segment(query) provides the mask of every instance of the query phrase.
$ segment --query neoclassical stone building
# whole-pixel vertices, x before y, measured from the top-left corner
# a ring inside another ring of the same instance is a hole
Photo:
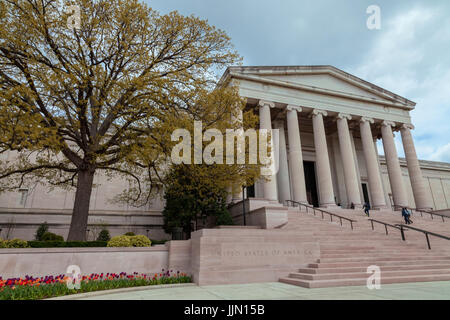
[[[422,209],[439,209],[448,208],[447,198],[450,194],[448,165],[442,164],[442,190],[434,189],[429,180],[423,173],[417,157],[411,132],[414,127],[411,122],[410,111],[414,109],[415,103],[331,66],[302,66],[298,67],[239,67],[229,68],[223,77],[222,82],[232,81],[239,84],[240,94],[247,98],[248,106],[259,110],[261,129],[280,129],[280,158],[279,171],[269,182],[259,183],[255,186],[255,197],[283,202],[289,199],[317,204],[322,207],[341,205],[347,207],[352,203],[358,206],[369,201],[375,209],[395,206],[407,206]],[[395,132],[401,135],[407,162],[401,165],[394,140]],[[382,139],[385,156],[381,165],[376,143],[377,139]],[[440,193],[444,193],[445,202],[432,201]],[[385,170],[389,179],[383,177]],[[401,168],[406,165],[407,172]]]
[[[357,208],[366,202],[379,209],[401,206],[444,211],[450,207],[450,164],[418,160],[411,132],[414,128],[410,114],[416,103],[331,66],[285,66],[280,67],[232,67],[226,70],[221,81],[221,85],[238,84],[241,96],[247,98],[247,107],[260,114],[260,127],[264,129],[279,129],[279,171],[268,181],[260,181],[247,189],[247,197],[253,199],[257,206],[250,206],[250,210],[269,204],[282,204],[288,199],[329,208],[348,207],[353,203]],[[63,235],[67,233],[74,196],[74,192],[58,190],[49,191],[40,186],[21,189],[16,192],[0,194],[0,237],[4,237],[7,229],[15,236],[31,239],[39,223],[49,222],[53,231]],[[148,235],[154,239],[168,237],[161,229],[163,202],[158,198],[146,208],[132,208],[124,205],[111,203],[109,199],[126,187],[125,182],[119,180],[107,181],[105,177],[97,176],[91,202],[90,224],[106,224],[113,235],[128,230]],[[399,158],[393,134],[400,134],[406,159]],[[381,139],[385,156],[380,156],[376,144]],[[232,200],[236,202],[242,200],[240,195],[234,195]],[[12,156],[5,153],[2,157]]]

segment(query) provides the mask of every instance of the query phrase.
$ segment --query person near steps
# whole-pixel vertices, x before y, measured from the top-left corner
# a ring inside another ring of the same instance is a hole
[[[412,224],[413,223],[410,218],[410,213],[406,207],[403,207],[402,210],[402,216],[405,220],[405,222],[408,226],[408,224]]]
[[[370,215],[369,211],[370,209],[370,205],[367,201],[363,206],[364,212],[369,218]]]

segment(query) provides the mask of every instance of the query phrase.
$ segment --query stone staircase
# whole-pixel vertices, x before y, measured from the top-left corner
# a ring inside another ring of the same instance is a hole
[[[413,282],[438,281],[450,281],[450,241],[438,238],[430,237],[432,250],[428,249],[425,237],[423,233],[405,229],[406,241],[403,241],[399,230],[389,228],[386,236],[384,225],[376,224],[373,231],[371,225],[362,210],[330,209],[326,210],[357,221],[354,225],[353,231],[345,220],[342,227],[338,221],[331,223],[327,214],[323,221],[320,214],[313,216],[311,210],[307,214],[305,209],[289,208],[288,214],[289,222],[283,229],[288,230],[295,230],[310,237],[320,243],[321,255],[319,259],[279,280],[281,282],[308,288],[366,285],[368,277],[372,274],[367,273],[367,268],[374,265],[380,267],[381,273],[381,284]],[[417,214],[412,217],[414,227],[449,236],[450,232],[450,219],[446,222]],[[390,210],[371,211],[371,218],[395,225],[403,222],[400,212],[394,212]]]

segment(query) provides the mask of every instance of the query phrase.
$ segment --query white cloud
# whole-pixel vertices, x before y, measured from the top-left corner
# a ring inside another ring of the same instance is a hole
[[[440,8],[414,7],[400,14],[385,22],[379,36],[375,41],[372,48],[365,57],[360,65],[356,66],[352,72],[360,77],[417,102],[416,109],[411,112],[412,120],[417,128],[413,133],[419,158],[427,160],[444,161],[450,161],[446,147],[450,144],[450,127],[449,123],[450,105],[450,76],[448,48],[448,40],[443,43],[442,32],[447,34],[450,24]],[[396,137],[396,143],[399,155],[404,156],[399,133]]]
[[[450,143],[439,148],[433,153],[430,156],[430,160],[448,162],[450,162]]]

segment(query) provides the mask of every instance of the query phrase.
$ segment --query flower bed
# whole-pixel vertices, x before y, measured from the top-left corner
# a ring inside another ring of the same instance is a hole
[[[166,284],[187,283],[191,283],[191,277],[178,271],[175,273],[171,270],[163,271],[158,274],[149,275],[136,273],[130,274],[123,272],[119,274],[111,273],[92,274],[88,276],[82,276],[80,289],[68,289],[67,282],[71,280],[65,275],[49,276],[37,278],[26,276],[23,278],[16,278],[4,280],[0,277],[0,300],[34,300],[73,294],[104,290],[123,288]]]

